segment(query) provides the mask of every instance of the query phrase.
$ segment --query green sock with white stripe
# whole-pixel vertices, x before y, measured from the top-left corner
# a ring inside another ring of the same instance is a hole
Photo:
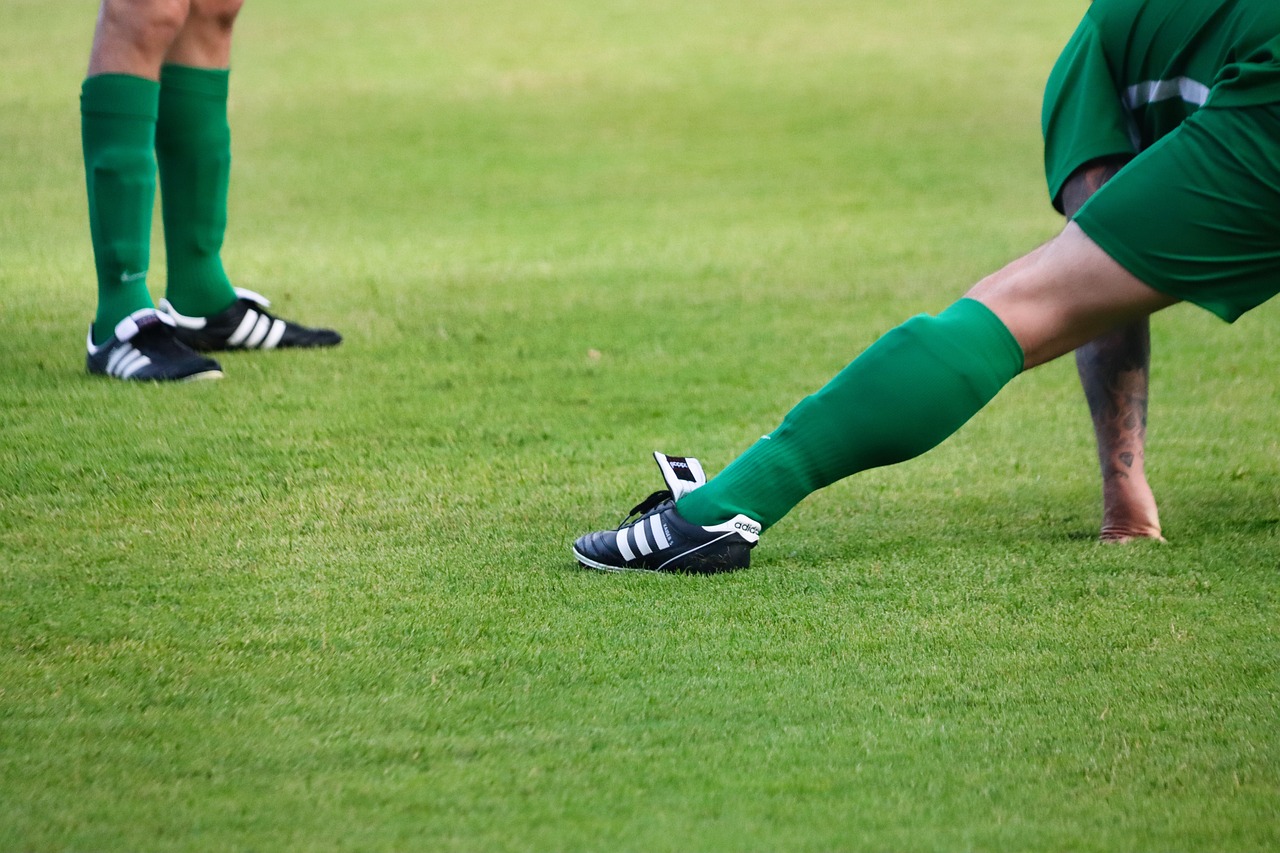
[[[762,438],[715,477],[677,502],[677,511],[690,522],[707,527],[743,514],[769,528],[810,493],[860,471],[904,461],[931,449],[960,428],[1022,370],[1023,352],[1007,328],[987,307],[972,299],[962,299],[937,316],[919,315],[882,336],[818,392],[801,401],[774,432]]]

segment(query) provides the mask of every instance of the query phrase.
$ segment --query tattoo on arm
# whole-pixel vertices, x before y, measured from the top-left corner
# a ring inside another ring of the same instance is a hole
[[[1064,212],[1068,219],[1073,217],[1088,199],[1104,184],[1113,177],[1131,158],[1124,156],[1113,156],[1092,161],[1076,170],[1063,186],[1061,193]]]
[[[1149,370],[1149,322],[1144,318],[1100,337],[1078,349],[1076,354],[1078,371],[1093,420],[1104,477],[1126,478],[1143,452],[1147,425]]]

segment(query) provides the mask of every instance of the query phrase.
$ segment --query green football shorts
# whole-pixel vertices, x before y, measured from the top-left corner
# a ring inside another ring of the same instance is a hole
[[[1245,107],[1203,108],[1130,162],[1088,200],[1074,218],[1078,225],[1110,256],[1144,283],[1170,296],[1192,302],[1231,322],[1280,292],[1280,103]]]

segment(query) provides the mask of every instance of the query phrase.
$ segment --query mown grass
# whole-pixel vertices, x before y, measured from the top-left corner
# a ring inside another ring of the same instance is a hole
[[[649,449],[698,455],[715,471],[885,329],[913,312],[941,309],[971,281],[1058,228],[1039,181],[1038,88],[1078,9],[975,3],[492,3],[474,7],[382,0],[364,4],[251,2],[243,14],[232,79],[236,167],[226,261],[240,284],[268,293],[285,314],[341,327],[348,339],[337,352],[225,356],[226,381],[192,387],[130,387],[85,377],[81,346],[93,299],[75,100],[93,19],[92,5],[10,0],[0,9],[0,195],[0,849],[587,850],[1260,850],[1280,847],[1277,706],[1280,582],[1275,306],[1266,306],[1230,328],[1188,307],[1156,319],[1150,467],[1170,545],[1098,546],[1096,466],[1081,395],[1066,361],[1022,377],[946,446],[901,467],[864,474],[811,498],[766,537],[749,572],[722,578],[608,577],[575,569],[567,549],[574,535],[608,524],[657,484]]]

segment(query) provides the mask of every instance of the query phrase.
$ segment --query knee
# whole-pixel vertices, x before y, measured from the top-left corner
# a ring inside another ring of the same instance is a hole
[[[149,49],[162,48],[172,43],[186,22],[190,8],[190,0],[103,0],[101,12],[102,22],[110,32],[132,43]]]
[[[244,0],[191,0],[191,16],[202,20],[222,30],[230,31],[243,5]]]

